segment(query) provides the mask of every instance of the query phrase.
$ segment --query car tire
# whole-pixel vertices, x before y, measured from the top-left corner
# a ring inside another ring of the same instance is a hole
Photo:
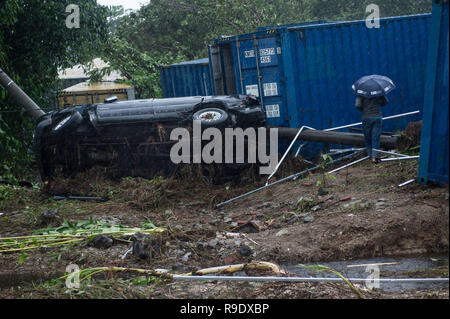
[[[193,114],[193,120],[200,120],[203,127],[221,127],[227,124],[229,119],[229,116],[227,112],[221,109],[217,108],[205,108],[207,109],[202,109]]]
[[[64,118],[53,128],[51,132],[54,134],[60,134],[73,130],[81,123],[83,119],[81,114],[77,111],[75,111],[66,122]],[[59,124],[64,121],[65,121],[63,124]]]

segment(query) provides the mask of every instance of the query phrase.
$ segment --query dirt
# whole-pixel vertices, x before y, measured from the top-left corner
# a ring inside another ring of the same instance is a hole
[[[427,258],[438,255],[448,255],[449,241],[449,187],[425,186],[413,183],[401,188],[396,186],[417,175],[417,162],[401,161],[375,164],[364,162],[334,174],[335,178],[325,177],[321,173],[311,174],[305,178],[280,184],[235,201],[218,209],[214,208],[216,204],[263,185],[265,181],[248,175],[239,182],[213,185],[192,175],[184,180],[156,178],[152,180],[126,178],[119,181],[106,181],[90,175],[75,183],[66,183],[41,189],[15,189],[11,196],[0,203],[0,237],[27,235],[43,227],[39,216],[44,210],[57,209],[59,217],[51,224],[56,227],[65,219],[73,221],[90,219],[102,220],[137,228],[147,220],[168,229],[161,237],[162,247],[159,255],[148,260],[140,260],[131,254],[126,259],[120,259],[131,244],[119,241],[109,249],[98,249],[86,244],[28,251],[25,260],[19,260],[21,253],[0,255],[0,297],[83,298],[208,298],[359,298],[345,283],[294,283],[192,282],[154,283],[150,285],[132,286],[118,278],[107,278],[109,287],[120,286],[122,297],[111,289],[103,289],[99,280],[97,285],[85,289],[83,294],[64,293],[65,287],[51,288],[43,284],[32,286],[27,283],[40,276],[45,279],[54,278],[63,274],[67,265],[76,264],[82,268],[108,266],[155,269],[162,268],[179,274],[204,268],[255,261],[265,261],[283,265],[314,262],[340,261],[379,257],[413,257]],[[370,291],[361,286],[362,293],[368,298],[448,298],[448,288],[414,289],[400,292]],[[80,193],[71,195],[109,196],[109,202],[54,201],[49,192],[67,193],[73,185],[79,186]],[[442,271],[424,271],[420,274],[442,277]],[[289,169],[284,169],[278,176],[288,176]],[[319,188],[325,189],[327,194],[318,196]],[[31,279],[26,274],[36,274]]]

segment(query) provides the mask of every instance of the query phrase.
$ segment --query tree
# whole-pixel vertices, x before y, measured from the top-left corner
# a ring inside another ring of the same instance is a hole
[[[44,109],[48,110],[51,97],[48,92],[57,88],[57,73],[59,68],[67,68],[79,63],[84,63],[96,56],[102,44],[106,42],[108,37],[107,8],[97,5],[96,0],[3,0],[0,7],[0,67],[6,72]],[[21,112],[22,107],[0,87],[0,178],[12,178],[29,166],[30,160],[31,139],[34,126],[30,118]],[[65,8],[70,4],[77,4],[80,9],[80,28],[67,29],[66,18],[69,14]]]
[[[369,4],[379,5],[381,18],[386,17],[406,15],[425,13],[431,13],[431,1],[427,0],[332,0],[311,0],[309,4],[310,6],[312,15],[318,19],[337,20],[337,21],[360,20],[365,19],[367,15],[366,8]]]

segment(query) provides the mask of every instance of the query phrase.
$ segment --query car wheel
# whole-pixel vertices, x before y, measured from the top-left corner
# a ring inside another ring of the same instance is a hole
[[[221,126],[227,123],[229,118],[229,116],[227,112],[221,109],[217,108],[206,108],[208,109],[203,109],[198,111],[193,115],[193,119],[196,120],[200,120],[203,127],[214,127]]]

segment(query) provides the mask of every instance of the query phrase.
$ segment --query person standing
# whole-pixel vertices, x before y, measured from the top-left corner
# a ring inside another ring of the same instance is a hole
[[[382,112],[381,108],[389,103],[388,99],[383,95],[376,97],[372,98],[368,98],[360,96],[356,97],[355,105],[356,109],[362,113],[362,126],[367,150],[367,154],[370,158],[373,163],[379,163],[380,161],[378,152],[374,151],[374,149],[379,149],[380,144],[380,140],[382,125]]]

